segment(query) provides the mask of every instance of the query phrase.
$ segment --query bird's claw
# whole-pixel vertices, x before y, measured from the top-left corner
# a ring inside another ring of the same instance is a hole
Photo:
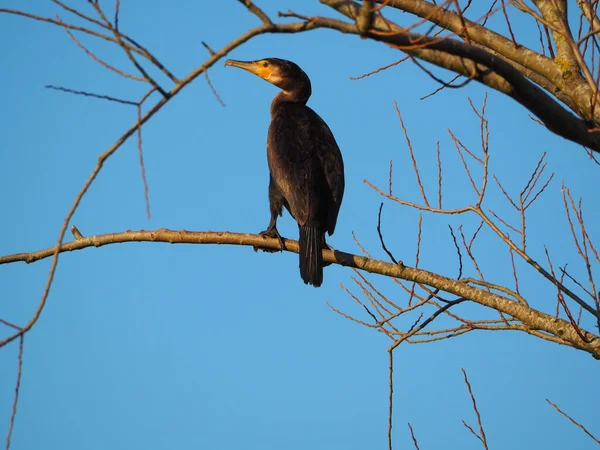
[[[279,233],[276,227],[272,226],[274,227],[270,227],[266,230],[259,233],[259,235],[264,236],[262,237],[274,238],[278,239],[280,247],[280,249],[278,250],[266,249],[262,249],[263,251],[270,252],[274,252],[281,251],[285,250],[285,244],[283,239]],[[257,247],[254,247],[255,251],[258,251]]]
[[[262,235],[261,236],[278,239],[280,246],[280,250],[284,250],[285,249],[285,245],[283,239],[279,233],[276,227],[269,227],[268,229],[258,234]]]

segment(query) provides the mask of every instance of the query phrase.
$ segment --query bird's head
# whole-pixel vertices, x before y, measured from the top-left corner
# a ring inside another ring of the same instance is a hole
[[[311,88],[310,80],[304,71],[296,64],[290,61],[276,58],[267,58],[254,61],[247,61],[227,60],[224,66],[231,66],[241,68],[254,74],[287,92],[304,92],[307,98],[310,96]]]

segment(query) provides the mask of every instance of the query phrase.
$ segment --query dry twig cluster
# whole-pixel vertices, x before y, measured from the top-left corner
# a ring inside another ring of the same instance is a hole
[[[570,226],[561,240],[566,241],[572,236],[587,277],[585,284],[568,273],[566,265],[560,268],[560,277],[556,272],[548,251],[544,247],[547,265],[538,262],[528,247],[527,232],[528,223],[527,212],[534,203],[539,200],[554,177],[546,174],[545,154],[541,157],[524,186],[516,196],[510,194],[497,175],[490,173],[489,159],[490,155],[488,122],[485,116],[487,97],[479,111],[469,99],[480,126],[480,149],[471,150],[449,129],[449,137],[464,168],[464,175],[474,194],[474,202],[460,208],[445,208],[443,168],[439,141],[436,148],[437,158],[436,203],[428,197],[414,148],[397,104],[396,110],[405,138],[421,202],[414,202],[393,195],[393,165],[390,161],[388,186],[385,190],[365,180],[366,184],[387,200],[420,212],[416,235],[415,269],[422,265],[421,252],[423,213],[438,215],[474,216],[479,222],[473,235],[466,235],[461,224],[457,232],[449,225],[451,240],[457,252],[457,280],[462,284],[475,287],[489,295],[499,295],[526,311],[541,314],[549,321],[558,320],[568,321],[570,330],[581,342],[591,342],[595,338],[581,327],[582,313],[589,316],[588,322],[600,329],[600,312],[593,267],[600,265],[598,254],[585,225],[581,201],[575,202],[564,183],[562,188],[565,210]],[[405,298],[401,302],[384,293],[355,268],[354,282],[363,296],[356,295],[347,286],[341,286],[367,313],[372,323],[329,306],[337,313],[354,322],[382,333],[392,341],[389,349],[389,402],[390,416],[388,432],[391,444],[393,401],[393,352],[401,343],[419,344],[457,337],[476,330],[498,331],[505,330],[521,331],[545,340],[564,345],[577,347],[573,341],[565,340],[563,330],[538,327],[503,308],[497,308],[486,302],[479,303],[489,307],[490,317],[473,319],[456,312],[453,307],[473,297],[455,292],[454,298],[445,298],[440,292],[452,292],[436,284],[406,283],[407,279],[394,278]],[[511,265],[515,288],[488,282],[476,256],[475,245],[483,229],[490,230],[508,249],[507,265]],[[556,306],[552,316],[537,309],[520,293],[520,276],[514,259],[520,259],[556,289]],[[484,205],[491,177],[495,181],[494,185],[514,210],[516,219],[510,220]],[[402,265],[386,245],[382,228],[383,202],[380,207],[377,228],[382,248],[394,264]],[[429,325],[441,316],[455,323],[436,329]],[[464,276],[465,268],[464,258],[468,260],[474,271],[474,276]],[[358,246],[371,259],[370,254],[355,237]],[[580,294],[565,285],[565,276]],[[476,172],[481,172],[481,181],[476,181]],[[485,434],[481,431],[480,440],[485,441]],[[401,323],[407,317],[413,318]]]

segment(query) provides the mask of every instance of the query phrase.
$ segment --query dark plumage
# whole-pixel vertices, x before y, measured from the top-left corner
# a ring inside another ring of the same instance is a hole
[[[309,78],[295,63],[281,59],[270,58],[249,62],[229,60],[224,64],[244,69],[255,74],[283,90],[271,102],[271,122],[268,135],[267,154],[270,173],[269,194],[271,218],[268,228],[262,234],[279,239],[283,246],[283,242],[276,228],[277,217],[281,215],[284,206],[299,224],[299,263],[301,276],[305,283],[320,287],[323,277],[323,264],[322,251],[325,246],[325,233],[333,234],[342,200],[344,189],[344,173],[342,156],[334,137],[326,123],[306,104],[311,94],[311,84]]]

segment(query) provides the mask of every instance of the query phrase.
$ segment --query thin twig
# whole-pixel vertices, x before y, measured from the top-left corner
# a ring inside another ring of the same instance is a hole
[[[463,264],[462,255],[459,244],[458,245],[457,239],[454,233],[453,229],[451,225],[448,225],[453,241],[455,248],[457,252],[459,263],[459,270],[458,274],[457,279],[461,279],[462,278],[463,268]]]
[[[394,195],[393,194],[392,185],[393,187],[393,161],[394,160],[390,159],[389,168],[389,174],[388,179],[389,189],[388,191],[390,196]]]
[[[0,319],[0,323],[11,328],[18,330],[22,329],[21,328],[14,324],[3,319]]]
[[[83,96],[101,99],[123,104],[138,106],[138,102],[127,100],[120,99],[118,98],[105,95],[90,93],[90,92],[75,90],[59,86],[49,85],[43,86],[49,89],[56,90]]]
[[[356,77],[348,77],[352,80],[359,80],[388,69],[392,67],[396,66],[409,59],[410,59],[410,55],[405,57],[395,62],[379,68],[372,71]]]
[[[570,309],[566,303],[563,293],[560,287],[563,284],[556,277],[554,272],[553,265],[550,258],[549,252],[546,246],[543,247],[545,251],[552,276],[554,278],[557,289],[557,293],[558,299],[569,320],[575,331],[582,340],[587,343],[586,337],[584,336],[572,315]]]
[[[204,72],[206,81],[212,92],[222,107],[226,107],[226,106],[222,99],[216,90],[211,81],[207,69],[207,71]]]
[[[149,196],[149,189],[147,181],[146,172],[144,161],[143,153],[142,136],[142,107],[141,102],[137,108],[138,119],[137,136],[137,143],[141,173],[143,183],[144,191],[144,196],[146,208],[146,212],[148,220],[151,220],[151,216]]]
[[[83,239],[84,237],[78,228],[74,225],[72,225],[71,228],[71,232],[75,239],[78,240]]]
[[[467,85],[474,80],[475,76],[470,76],[460,83],[456,84],[451,84],[460,76],[455,76],[450,82],[446,82],[436,76],[416,59],[416,58],[411,56],[412,62],[432,79],[441,85],[442,88],[459,89]],[[435,91],[419,100],[423,100],[433,95],[440,91]]]
[[[249,0],[237,0],[241,3],[252,13],[258,17],[263,23],[265,25],[271,25],[273,24],[269,17],[258,7],[251,1]]]
[[[399,263],[385,244],[381,229],[381,221],[383,205],[383,201],[380,205],[378,216],[377,230],[379,237],[381,245],[383,249],[394,263],[397,264],[402,264],[401,262]]]
[[[106,68],[126,78],[132,79],[138,81],[146,82],[149,81],[145,78],[130,74],[122,71],[107,63],[98,57],[80,42],[63,22],[61,18],[57,15],[57,19],[60,24],[62,24],[65,30],[69,36],[76,44],[79,47],[89,56],[94,60],[99,63]]]
[[[388,417],[388,450],[393,450],[392,441],[393,414],[393,348],[388,349],[389,361],[389,394]]]
[[[162,94],[164,98],[168,98],[171,95],[161,87],[147,72],[135,58],[127,45],[123,42],[122,35],[111,25],[109,20],[108,20],[97,2],[91,2],[92,5],[104,22],[108,28],[112,31],[115,38],[133,64],[143,76],[145,81],[149,82],[152,86]]]
[[[201,43],[207,50],[211,56],[214,56],[215,54],[214,50],[204,41],[201,42]]]
[[[488,450],[487,440],[481,419],[481,416],[477,407],[476,400],[474,395],[472,391],[471,385],[468,380],[467,373],[463,367],[462,370],[464,376],[464,380],[468,388],[469,393],[473,404],[473,408],[476,414],[478,422],[479,428],[479,434],[476,433],[471,427],[467,425],[464,420],[463,423],[482,443],[485,449]]]
[[[7,434],[6,445],[6,450],[10,449],[12,433],[13,431],[15,419],[17,411],[22,372],[23,349],[24,343],[24,337],[22,334],[20,337],[18,357],[18,363],[17,376],[15,388],[15,392],[11,415],[10,420],[9,429]]]
[[[115,7],[114,26],[116,31],[119,31],[119,18],[120,4],[120,0],[116,0]]]
[[[412,440],[416,450],[420,450],[419,447],[418,442],[413,431],[413,429],[410,423],[408,423],[408,426],[410,430]]]
[[[412,161],[414,170],[417,180],[417,182],[420,188],[423,199],[427,207],[430,206],[421,180],[418,168],[417,163],[413,150],[411,142],[400,111],[398,106],[396,100],[394,100],[394,105],[404,134]]]
[[[440,143],[438,140],[436,145],[437,155],[438,177],[438,208],[442,210],[442,199],[443,201],[442,188],[443,179],[442,170],[441,154],[440,149]],[[389,195],[392,195],[391,191]]]
[[[559,408],[556,404],[552,403],[549,399],[546,399],[546,402],[555,408],[558,412],[564,416],[574,424],[580,428],[591,438],[598,444],[600,444],[600,440],[597,438],[586,429],[583,425],[576,421],[570,416]]]

